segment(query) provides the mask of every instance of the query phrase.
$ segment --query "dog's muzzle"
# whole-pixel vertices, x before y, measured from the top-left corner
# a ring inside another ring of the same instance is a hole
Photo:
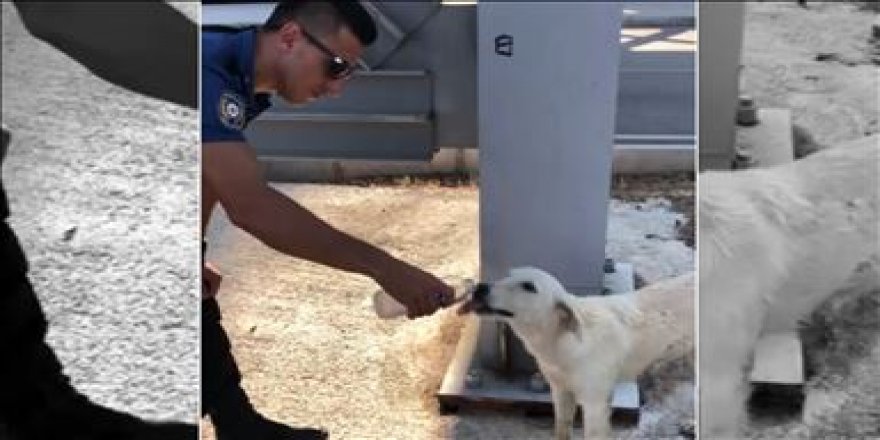
[[[467,313],[471,311],[479,315],[498,315],[508,317],[513,317],[514,313],[501,309],[495,309],[489,306],[487,299],[490,291],[490,286],[486,283],[480,283],[475,286],[471,299],[464,303],[459,310],[459,314]]]

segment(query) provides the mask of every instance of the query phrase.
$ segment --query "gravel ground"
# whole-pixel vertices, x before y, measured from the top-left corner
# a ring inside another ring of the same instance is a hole
[[[853,2],[808,2],[808,9],[800,8],[793,2],[749,3],[746,7],[746,24],[743,53],[742,90],[754,97],[759,106],[791,108],[797,139],[803,141],[804,133],[822,147],[833,147],[835,143],[879,132],[878,115],[880,40],[871,39],[871,26],[878,15]],[[764,414],[750,421],[749,437],[771,439],[880,438],[880,387],[877,380],[880,375],[880,284],[877,273],[880,262],[874,261],[873,268],[865,267],[858,283],[843,289],[805,321],[802,333],[809,376],[803,418],[796,414]]]
[[[335,439],[514,439],[547,438],[552,435],[552,420],[547,417],[529,418],[518,412],[462,409],[457,415],[439,415],[434,397],[453,353],[464,319],[447,310],[416,321],[377,319],[370,309],[370,297],[377,287],[369,280],[280,255],[230,225],[221,210],[211,219],[209,256],[227,276],[218,297],[244,378],[243,384],[258,408],[272,417],[294,425],[317,425],[327,428]],[[275,186],[336,226],[432,271],[453,284],[478,273],[478,189],[473,185],[445,185],[419,182],[399,185],[355,186],[300,184],[279,184]],[[694,251],[675,239],[676,223],[685,222],[685,215],[670,211],[671,201],[653,198],[638,202],[613,201],[610,213],[608,254],[633,264],[647,282],[693,269]],[[675,435],[679,424],[693,418],[693,373],[688,364],[661,370],[648,385],[647,402],[639,428],[616,431],[621,438],[636,438],[651,434]],[[208,422],[201,438],[213,439]]]
[[[782,107],[791,109],[794,123],[809,132],[819,144],[828,145],[880,132],[878,121],[878,64],[880,60],[880,40],[871,40],[872,23],[877,14],[850,2],[809,2],[807,10],[797,6],[795,2],[748,2],[746,6],[745,30],[742,56],[741,91],[754,97],[759,107]],[[817,57],[826,59],[817,62]]]
[[[198,306],[197,281],[199,254],[197,190],[198,121],[196,112],[143,97],[104,82],[53,48],[35,39],[25,31],[12,5],[2,2],[2,115],[14,138],[2,173],[13,213],[10,222],[19,235],[31,263],[30,276],[50,322],[48,339],[61,359],[74,385],[95,401],[145,417],[195,421],[198,402]],[[196,4],[176,6],[192,18],[197,14]]]

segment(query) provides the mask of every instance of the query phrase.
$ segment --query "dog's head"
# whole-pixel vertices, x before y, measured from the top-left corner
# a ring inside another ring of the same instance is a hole
[[[560,319],[563,324],[568,325],[575,319],[573,312],[565,302],[563,297],[568,295],[559,281],[547,272],[531,267],[523,267],[510,270],[509,276],[492,283],[480,283],[475,286],[471,298],[459,309],[459,313],[473,312],[479,315],[523,323],[547,324],[553,318]]]

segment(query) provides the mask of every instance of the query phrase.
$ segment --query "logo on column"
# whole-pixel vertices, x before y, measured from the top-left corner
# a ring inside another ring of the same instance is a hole
[[[513,45],[513,36],[505,34],[500,34],[495,39],[495,52],[496,54],[508,57],[512,57]]]

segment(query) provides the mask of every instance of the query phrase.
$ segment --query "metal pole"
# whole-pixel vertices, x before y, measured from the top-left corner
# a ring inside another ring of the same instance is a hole
[[[569,290],[578,294],[595,294],[601,291],[615,121],[620,43],[621,5],[614,3],[559,2],[555,3],[482,2],[478,4],[478,92],[480,156],[480,202],[481,278],[489,281],[505,276],[511,267],[532,265],[554,273]],[[480,354],[486,366],[495,364],[501,353],[495,326],[482,326]],[[517,342],[508,348],[515,369],[534,370],[534,364]]]

